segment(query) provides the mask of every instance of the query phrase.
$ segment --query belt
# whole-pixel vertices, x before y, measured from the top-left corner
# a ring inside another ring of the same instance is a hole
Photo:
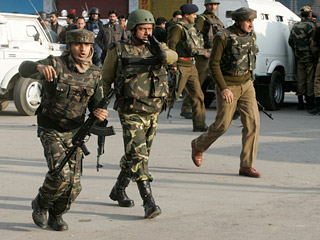
[[[195,59],[192,57],[180,57],[178,58],[186,61],[192,61]]]

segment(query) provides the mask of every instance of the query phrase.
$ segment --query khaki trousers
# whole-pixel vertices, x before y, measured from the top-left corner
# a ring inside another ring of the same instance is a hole
[[[314,63],[310,62],[306,63],[300,62],[299,61],[297,66],[298,80],[297,91],[296,95],[298,96],[303,95],[310,96],[314,95],[314,80],[313,82],[315,68]]]
[[[234,101],[230,104],[226,103],[222,98],[220,89],[216,86],[216,91],[217,113],[215,122],[211,124],[206,132],[199,136],[196,140],[196,149],[202,152],[206,151],[217,139],[227,131],[232,120],[233,115],[237,106],[240,113],[241,121],[243,126],[242,133],[242,151],[240,155],[240,167],[252,167],[257,154],[258,144],[258,140],[260,125],[260,117],[255,95],[255,90],[253,86],[253,82],[250,80],[244,84],[239,86],[230,86],[228,87],[232,92],[234,96]]]
[[[315,71],[314,86],[314,93],[316,98],[320,97],[320,57],[318,60],[318,63]]]
[[[198,73],[198,77],[200,82],[200,86],[202,86],[202,85],[209,74],[209,58],[205,58],[204,56],[196,56],[195,59],[196,63],[195,65],[197,69]],[[181,112],[184,113],[190,113],[191,111],[191,98],[187,95],[186,95],[183,101],[182,107],[181,108]]]
[[[190,96],[192,112],[193,128],[205,126],[205,121],[206,115],[204,101],[204,96],[202,92],[198,76],[197,68],[193,65],[189,67],[179,66],[179,67],[182,73],[182,75],[179,86],[178,95],[180,95],[184,88],[185,90],[187,95]]]

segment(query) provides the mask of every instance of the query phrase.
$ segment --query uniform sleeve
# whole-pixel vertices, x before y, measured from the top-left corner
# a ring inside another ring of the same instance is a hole
[[[117,51],[116,47],[113,48],[108,50],[107,55],[102,68],[102,78],[103,88],[103,92],[106,93],[110,90],[111,86],[115,79],[119,74],[118,64],[117,59]]]
[[[183,31],[182,27],[179,27],[181,26],[177,24],[171,27],[170,28],[168,33],[167,42],[169,49],[176,51],[176,46],[180,40],[181,40]]]
[[[99,29],[98,35],[96,39],[96,41],[98,45],[101,49],[105,49],[105,47],[103,43],[104,31],[103,27]]]
[[[103,97],[102,84],[102,80],[100,76],[99,77],[99,82],[95,90],[95,94],[94,95],[90,100],[88,104],[88,108],[90,112],[92,112]]]
[[[50,57],[47,58],[36,62],[30,61],[26,61],[22,62],[19,68],[19,72],[22,77],[27,78],[37,79],[39,80],[44,79],[44,75],[37,71],[37,66],[40,64],[45,65],[49,65],[53,66],[52,58]]]
[[[318,23],[315,31],[313,37],[312,46],[319,47],[320,39],[320,23]]]
[[[178,59],[178,54],[174,51],[168,48],[168,46],[164,43],[162,43],[161,46],[166,53],[166,59],[165,64],[171,65],[175,63]]]
[[[204,28],[203,30],[204,26],[205,18],[203,16],[199,15],[196,19],[195,21],[196,27],[200,32],[204,33],[206,32],[203,32]]]
[[[218,85],[221,90],[227,89],[227,85],[224,79],[222,72],[221,73],[220,63],[222,56],[224,50],[226,46],[227,40],[222,34],[216,34],[213,40],[213,45],[212,52],[210,56],[209,65],[212,75],[215,81]]]

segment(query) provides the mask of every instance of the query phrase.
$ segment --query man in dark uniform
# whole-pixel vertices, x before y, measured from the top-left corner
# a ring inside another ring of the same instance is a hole
[[[97,42],[99,46],[102,49],[101,60],[102,65],[106,56],[106,53],[108,49],[112,43],[120,40],[124,40],[127,38],[125,32],[124,28],[116,22],[117,18],[117,14],[115,10],[110,10],[108,13],[109,22],[103,26],[100,30],[96,39]]]
[[[43,86],[44,92],[41,103],[37,111],[38,135],[43,146],[46,159],[49,170],[36,198],[32,202],[32,206],[33,210],[32,217],[35,224],[42,228],[46,228],[48,225],[57,231],[63,231],[68,229],[67,223],[62,219],[62,215],[70,209],[71,204],[79,194],[81,190],[80,178],[81,174],[83,154],[80,148],[76,150],[62,170],[61,173],[65,180],[64,182],[59,175],[53,174],[50,171],[57,168],[66,155],[67,150],[72,147],[72,138],[84,121],[87,106],[91,112],[102,97],[102,90],[100,84],[100,69],[92,64],[94,34],[88,30],[78,29],[67,32],[67,39],[68,49],[59,57],[50,56],[43,60],[36,62],[26,61],[21,64],[19,71],[22,77],[28,78],[43,79]],[[98,120],[103,121],[107,116],[108,112],[104,109],[95,109],[94,114]],[[49,210],[49,219],[47,219],[47,213]]]
[[[182,73],[182,76],[179,85],[178,95],[180,95],[185,88],[187,94],[190,98],[192,109],[193,131],[196,132],[203,132],[207,130],[207,126],[205,122],[206,115],[204,101],[204,96],[200,84],[197,70],[194,64],[194,55],[202,55],[208,58],[211,54],[203,49],[203,39],[198,33],[194,26],[194,22],[197,16],[198,7],[190,2],[181,6],[180,8],[182,12],[182,19],[174,24],[169,30],[168,37],[168,47],[178,53],[179,58],[177,64]]]
[[[232,26],[216,34],[213,41],[212,52],[216,53],[210,56],[209,67],[214,77],[216,84],[216,92],[217,112],[215,122],[209,126],[208,130],[197,138],[192,141],[192,159],[195,165],[200,167],[202,163],[202,155],[220,136],[226,132],[232,120],[233,115],[237,107],[240,113],[241,121],[243,125],[242,136],[242,151],[240,157],[240,166],[239,175],[258,178],[262,175],[254,169],[253,165],[256,158],[258,146],[258,140],[260,125],[260,118],[253,83],[252,72],[255,68],[255,56],[258,51],[256,44],[256,36],[253,30],[253,22],[256,17],[256,11],[249,8],[241,8],[232,12],[232,19],[236,21]]]
[[[216,12],[220,3],[220,0],[205,0],[204,3],[206,9],[203,14],[199,14],[195,21],[197,29],[203,34],[204,42],[204,46],[203,46],[206,51],[210,53],[212,48],[213,37],[217,32],[222,30],[224,26],[220,19],[215,15],[215,11]],[[200,55],[196,55],[195,60],[196,64],[195,65],[198,71],[198,74],[201,87],[202,85],[209,74],[209,67],[208,65],[210,56]],[[188,119],[192,118],[190,98],[188,95],[184,99],[180,115]]]
[[[155,202],[152,193],[150,184],[153,180],[153,177],[149,171],[148,166],[148,161],[152,144],[156,131],[159,114],[164,110],[165,106],[164,104],[169,92],[167,80],[167,73],[163,65],[166,64],[172,64],[177,61],[177,54],[173,51],[167,48],[166,44],[160,44],[152,35],[154,24],[154,17],[148,10],[136,10],[130,14],[127,25],[127,29],[131,31],[132,36],[130,39],[113,43],[107,54],[106,60],[102,69],[102,75],[104,91],[108,91],[113,82],[118,90],[114,107],[118,112],[123,131],[123,137],[125,153],[120,162],[121,170],[116,183],[113,188],[109,196],[113,200],[118,202],[119,206],[126,207],[130,207],[134,206],[134,202],[126,194],[125,189],[128,185],[131,179],[137,183],[140,194],[143,200],[143,204],[145,212],[145,218],[153,218],[162,213],[161,209]]]
[[[103,22],[99,19],[100,15],[100,12],[98,8],[94,7],[95,8],[91,8],[89,14],[89,18],[86,24],[86,26],[85,28],[95,33],[95,38],[98,38],[97,37],[99,32],[103,27]],[[102,66],[101,63],[101,58],[102,50],[95,39],[95,42],[93,46],[94,50],[94,55],[92,60],[93,64],[97,65],[98,66]]]

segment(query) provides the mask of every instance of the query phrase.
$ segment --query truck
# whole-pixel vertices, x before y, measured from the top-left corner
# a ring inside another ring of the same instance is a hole
[[[257,17],[254,21],[254,30],[257,36],[257,45],[259,48],[259,52],[256,57],[256,68],[253,72],[254,83],[256,91],[257,99],[266,109],[273,110],[279,110],[283,104],[285,92],[296,92],[297,84],[296,64],[294,55],[288,43],[290,31],[294,23],[300,21],[300,18],[293,12],[279,2],[272,0],[222,0],[218,8],[216,14],[224,24],[226,28],[234,24],[234,22],[231,18],[231,12],[241,7],[248,7],[257,11]],[[204,11],[203,0],[194,0],[193,3],[197,4],[200,10],[199,13]]]
[[[40,82],[34,79],[29,78],[27,79],[21,77],[18,72],[18,69],[21,63],[26,60],[35,61],[45,58],[50,55],[58,56],[66,49],[66,45],[62,44],[52,43],[49,36],[46,34],[45,30],[37,19],[38,19],[38,15],[19,14],[11,13],[0,13],[0,111],[4,110],[12,99],[19,113],[26,116],[34,115],[41,101],[41,92],[42,86]]]

